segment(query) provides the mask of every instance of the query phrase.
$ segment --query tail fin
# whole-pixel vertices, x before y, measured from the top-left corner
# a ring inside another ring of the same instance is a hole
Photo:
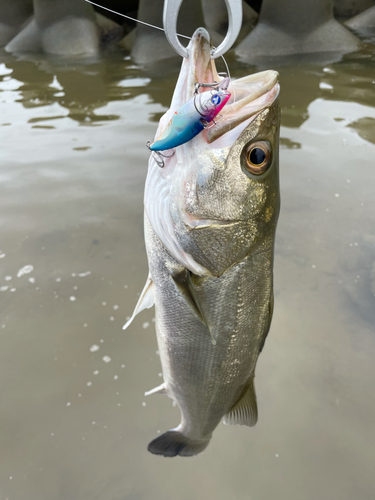
[[[148,451],[154,454],[169,457],[173,457],[178,455],[183,456],[191,456],[196,455],[204,450],[207,446],[210,440],[210,436],[207,440],[193,440],[187,437],[180,432],[171,430],[159,436],[149,443],[148,447]]]

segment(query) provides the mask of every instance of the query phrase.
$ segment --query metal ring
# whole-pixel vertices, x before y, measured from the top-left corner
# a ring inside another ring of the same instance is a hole
[[[219,57],[229,50],[236,40],[240,31],[242,23],[242,0],[225,0],[228,13],[228,32],[221,44],[211,52],[211,56],[214,60]],[[166,36],[170,44],[178,54],[185,58],[189,56],[188,50],[180,42],[177,33],[177,20],[181,4],[183,0],[165,0],[163,14],[163,23]]]

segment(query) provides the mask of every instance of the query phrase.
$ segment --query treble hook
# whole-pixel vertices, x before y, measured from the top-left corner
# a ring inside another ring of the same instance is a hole
[[[240,31],[242,23],[242,0],[225,0],[228,13],[228,32],[221,44],[216,48],[211,51],[211,58],[215,59],[221,56],[230,49],[236,40]],[[188,51],[179,41],[177,33],[177,19],[181,4],[183,0],[165,0],[163,14],[163,23],[166,36],[170,44],[178,54],[185,58],[188,57]]]
[[[151,147],[151,141],[147,141],[146,144],[147,147],[151,152],[156,163],[160,168],[164,168],[165,165],[163,157],[164,158],[171,158],[175,153],[175,151],[171,152],[173,153],[169,155],[163,154],[159,151],[155,151],[151,150],[150,145]]]

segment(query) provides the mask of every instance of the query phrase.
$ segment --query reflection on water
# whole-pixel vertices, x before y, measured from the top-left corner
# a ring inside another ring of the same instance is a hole
[[[328,65],[280,67],[282,116],[281,163],[282,211],[278,230],[275,266],[276,300],[274,322],[256,374],[260,419],[255,429],[219,426],[207,451],[193,459],[158,459],[145,450],[154,433],[176,425],[180,414],[167,397],[144,397],[143,392],[161,383],[152,311],[143,312],[125,333],[120,328],[132,311],[147,274],[142,223],[142,197],[148,154],[144,143],[155,135],[156,121],[168,106],[179,68],[140,68],[116,52],[84,66],[44,59],[21,60],[2,53],[0,61],[1,118],[0,219],[0,322],[1,444],[0,498],[62,500],[75,498],[104,500],[127,499],[185,500],[195,498],[268,500],[277,496],[291,500],[374,498],[373,476],[375,315],[374,132],[375,115],[374,52],[371,48]],[[233,76],[241,76],[256,69],[241,66],[228,56]]]

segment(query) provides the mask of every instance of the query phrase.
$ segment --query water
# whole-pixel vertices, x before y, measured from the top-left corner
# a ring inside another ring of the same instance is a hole
[[[179,67],[165,63],[148,71],[137,67],[121,53],[108,54],[101,60],[79,64],[45,58],[23,59],[0,53],[1,92],[0,247],[0,381],[1,387],[0,432],[0,498],[6,500],[149,500],[227,499],[242,500],[338,500],[369,500],[375,497],[374,468],[375,290],[375,108],[374,47],[336,63],[315,65],[297,64],[280,68],[282,93],[281,166],[282,209],[277,236],[275,267],[275,311],[271,331],[258,364],[256,382],[260,419],[255,429],[219,425],[207,450],[195,459],[163,459],[149,454],[145,448],[151,439],[179,422],[179,412],[167,397],[142,395],[161,382],[152,310],[141,313],[125,333],[121,328],[131,313],[148,274],[143,235],[143,189],[149,155],[144,143],[154,136],[157,121],[169,104]],[[233,75],[242,76],[255,69],[243,67],[228,57]]]

